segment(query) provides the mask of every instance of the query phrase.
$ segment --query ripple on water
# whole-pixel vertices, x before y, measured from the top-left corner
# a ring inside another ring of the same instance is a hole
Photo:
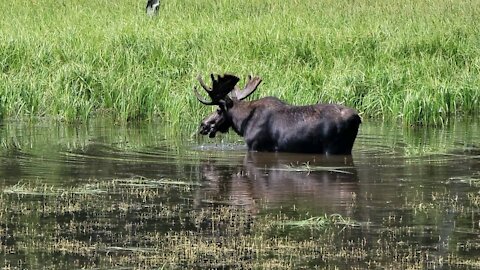
[[[459,125],[441,130],[411,130],[398,127],[365,122],[362,126],[351,156],[333,156],[274,153],[248,152],[238,138],[206,140],[199,143],[181,134],[169,135],[163,133],[166,129],[150,124],[120,127],[110,123],[92,123],[86,126],[5,124],[1,128],[0,169],[1,185],[7,190],[33,194],[44,192],[42,187],[35,189],[35,181],[50,183],[59,189],[53,195],[64,194],[63,186],[90,187],[83,192],[97,192],[83,202],[87,207],[74,212],[79,205],[72,202],[67,211],[61,213],[61,219],[41,216],[27,217],[22,211],[31,206],[19,201],[19,211],[10,217],[20,217],[21,224],[32,221],[31,228],[38,228],[38,219],[57,229],[53,234],[47,230],[34,236],[46,234],[48,240],[64,234],[70,239],[78,239],[69,234],[90,229],[93,233],[83,233],[77,242],[98,251],[95,247],[111,245],[110,236],[119,236],[118,245],[135,246],[154,245],[159,242],[142,242],[150,236],[165,237],[173,231],[194,235],[200,230],[204,238],[212,231],[214,242],[221,241],[215,221],[222,226],[225,216],[215,211],[223,206],[231,206],[244,210],[248,219],[248,226],[267,215],[284,219],[297,219],[339,214],[363,225],[351,229],[341,230],[327,235],[337,239],[328,245],[336,252],[350,251],[353,247],[361,251],[357,261],[367,265],[373,261],[381,266],[400,260],[415,261],[422,265],[424,258],[430,258],[441,269],[441,259],[461,256],[474,263],[479,260],[473,253],[479,251],[480,244],[478,179],[480,174],[479,153],[480,130],[477,125]],[[310,228],[304,231],[295,228],[292,237],[281,237],[293,241],[300,237],[316,240],[325,232]],[[78,230],[66,231],[78,220],[89,222],[87,227]],[[62,199],[77,198],[73,195],[52,201],[54,211],[58,210],[57,204]],[[200,218],[205,225],[194,227],[195,218]],[[320,249],[315,246],[305,254],[317,254]],[[1,225],[5,228],[24,228],[13,224]],[[329,265],[334,265],[336,261],[323,256]],[[4,229],[5,234],[13,235],[19,232]],[[84,194],[74,187],[72,194]],[[46,209],[41,197],[39,209]],[[306,247],[298,242],[288,246]],[[30,185],[16,184],[32,180]],[[81,241],[92,238],[92,243]],[[95,256],[104,256],[96,251]],[[111,193],[97,193],[106,190]]]

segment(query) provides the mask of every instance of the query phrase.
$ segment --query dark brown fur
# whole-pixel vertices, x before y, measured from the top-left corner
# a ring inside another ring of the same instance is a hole
[[[289,105],[274,97],[267,97],[252,101],[244,101],[237,99],[235,95],[224,97],[220,103],[218,110],[207,117],[201,122],[200,133],[214,138],[217,131],[226,132],[231,128],[239,135],[244,137],[249,150],[260,151],[277,151],[330,154],[350,154],[356,137],[361,120],[358,114],[355,110],[339,104],[320,104],[304,106],[297,106]]]

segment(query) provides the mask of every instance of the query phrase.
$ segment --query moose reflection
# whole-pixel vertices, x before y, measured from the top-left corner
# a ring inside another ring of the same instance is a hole
[[[206,85],[200,76],[197,78],[200,84],[210,97],[211,101],[204,100],[195,87],[195,95],[200,102],[206,105],[213,105],[218,106],[217,110],[202,121],[199,132],[203,135],[215,136],[217,132],[225,133],[231,128],[239,135],[244,138],[249,150],[264,151],[275,151],[330,154],[350,154],[356,137],[361,120],[357,112],[353,109],[337,104],[321,104],[302,106],[289,105],[274,97],[266,97],[253,101],[243,101],[256,90],[261,81],[259,77],[249,77],[245,87],[241,91],[237,86],[239,78],[233,75],[215,76],[211,74],[212,88]]]
[[[243,166],[224,164],[219,164],[212,160],[206,161],[201,166],[201,172],[203,180],[202,187],[196,191],[195,199],[197,207],[203,203],[223,203],[232,205],[243,206],[255,213],[258,209],[258,202],[267,202],[271,205],[279,204],[294,205],[304,205],[317,209],[330,210],[343,214],[349,213],[358,192],[358,175],[351,156],[316,156],[291,153],[248,152],[242,161],[232,161],[232,164],[243,163]]]

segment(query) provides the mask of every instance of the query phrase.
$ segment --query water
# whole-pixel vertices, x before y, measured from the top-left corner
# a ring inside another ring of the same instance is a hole
[[[328,157],[316,155],[247,152],[240,139],[234,136],[212,139],[196,137],[193,130],[172,130],[159,123],[144,123],[119,125],[112,121],[101,119],[77,126],[48,122],[31,123],[3,122],[0,128],[0,186],[3,191],[0,202],[0,236],[2,252],[0,263],[3,267],[20,268],[159,268],[311,268],[315,266],[327,268],[363,267],[376,268],[480,268],[480,126],[478,121],[459,121],[442,129],[408,128],[366,121],[362,126],[351,156]],[[289,222],[339,215],[350,222],[340,222],[324,229],[312,224],[305,227],[284,225]]]

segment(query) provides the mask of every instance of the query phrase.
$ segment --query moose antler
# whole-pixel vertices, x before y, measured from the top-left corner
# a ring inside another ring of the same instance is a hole
[[[234,97],[238,99],[238,100],[242,100],[246,98],[252,94],[257,88],[262,81],[261,77],[255,76],[252,80],[252,78],[251,74],[250,76],[249,74],[247,82],[243,90],[240,90],[236,85],[233,93],[232,93]]]
[[[208,94],[211,100],[211,101],[205,100],[198,92],[196,87],[194,87],[194,91],[197,98],[202,104],[209,105],[221,105],[227,96],[229,92],[231,92],[235,87],[239,80],[239,78],[233,75],[227,74],[222,75],[224,76],[217,75],[217,78],[215,78],[214,74],[211,74],[212,88],[208,87],[203,80],[199,74],[197,79],[202,87]]]
[[[198,91],[196,85],[194,88],[194,92],[197,98],[202,104],[207,105],[217,105],[213,103],[213,98],[210,102],[205,100],[200,94]],[[212,90],[206,85],[201,77],[201,75],[198,75],[197,78],[200,84],[203,88],[209,95],[211,97],[212,97],[211,92]]]

